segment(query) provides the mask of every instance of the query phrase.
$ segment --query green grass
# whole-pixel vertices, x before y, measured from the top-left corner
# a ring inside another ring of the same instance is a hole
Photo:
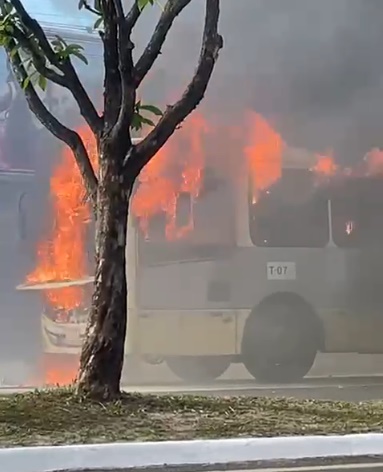
[[[104,404],[76,397],[71,390],[51,390],[0,397],[0,446],[90,443],[113,441],[140,441],[203,438],[218,438],[307,434],[353,433],[373,431],[378,432],[383,431],[383,402],[367,402],[359,404],[328,401],[238,397],[230,398],[222,398],[190,396],[163,396],[128,394],[120,401]]]

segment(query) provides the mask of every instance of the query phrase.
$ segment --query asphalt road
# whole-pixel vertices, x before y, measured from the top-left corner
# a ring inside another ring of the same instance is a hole
[[[344,355],[320,355],[311,372],[312,377],[296,384],[284,385],[262,385],[252,379],[242,365],[233,365],[222,378],[208,385],[187,385],[180,382],[164,365],[158,366],[139,365],[134,370],[133,366],[127,366],[127,378],[132,380],[133,384],[125,388],[130,391],[179,394],[178,393],[226,396],[235,395],[276,397],[281,396],[303,399],[317,399],[350,401],[354,402],[383,399],[383,355],[374,356],[348,354]],[[24,359],[10,361],[0,358],[0,393],[10,393],[21,390],[13,388],[18,385],[25,385],[24,379],[31,378],[33,371]]]
[[[125,391],[133,392],[163,394],[185,394],[219,396],[233,396],[284,397],[290,397],[300,399],[313,399],[358,402],[363,401],[383,399],[383,376],[376,376],[372,377],[344,377],[322,378],[310,378],[299,384],[283,385],[268,385],[256,384],[253,380],[233,381],[218,381],[208,386],[189,386],[178,383],[147,384],[125,387]],[[0,391],[1,394],[21,393],[26,391],[33,390],[33,388],[2,387]]]
[[[258,384],[253,380],[231,381],[218,381],[208,386],[190,386],[179,384],[152,384],[128,387],[124,390],[133,392],[167,394],[188,394],[218,396],[235,396],[239,395],[243,396],[280,397],[292,397],[300,399],[315,399],[356,402],[372,400],[379,400],[383,399],[383,376],[369,376],[347,377],[338,376],[336,377],[323,377],[309,378],[298,384],[280,385],[268,385]]]
[[[208,467],[180,467],[174,468],[164,467],[160,467],[153,469],[93,469],[84,471],[85,472],[208,472],[245,472],[308,472],[383,472],[383,464],[381,461],[377,462],[359,462],[345,463],[323,460],[320,459],[300,464],[291,462],[277,465],[268,463],[259,464],[255,467],[244,466],[241,468],[236,469],[232,467],[222,468],[215,470]],[[68,472],[82,472],[80,471],[65,471]]]
[[[333,383],[323,380],[323,384],[308,381],[302,384],[269,386],[240,384],[223,386],[217,385],[213,387],[196,389],[173,389],[174,393],[180,393],[219,396],[232,396],[236,395],[247,396],[270,397],[293,397],[299,399],[308,399],[327,400],[357,402],[383,399],[383,383],[376,383],[362,379],[358,382],[352,383],[339,379],[334,379]],[[158,393],[171,393],[172,389],[157,389]]]

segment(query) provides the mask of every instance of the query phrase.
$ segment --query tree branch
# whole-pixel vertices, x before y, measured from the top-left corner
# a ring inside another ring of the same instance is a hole
[[[65,79],[65,77],[61,75],[54,70],[46,66],[46,62],[44,57],[33,42],[33,39],[26,36],[25,33],[16,27],[14,27],[13,36],[17,41],[20,45],[22,49],[26,51],[30,54],[32,58],[32,62],[37,72],[45,77],[49,80],[63,87],[67,86]]]
[[[117,21],[119,23],[123,22],[125,18],[123,6],[121,0],[111,0],[113,1],[116,13]]]
[[[128,15],[129,21],[125,18],[121,0],[113,0],[117,16],[118,30],[118,48],[119,68],[121,84],[121,103],[117,119],[113,131],[113,135],[117,137],[122,134],[126,136],[124,143],[125,149],[121,150],[124,156],[131,145],[131,140],[129,130],[131,122],[133,117],[136,98],[136,87],[133,78],[134,65],[133,62],[133,53],[134,45],[131,39],[131,35],[133,27],[138,18],[136,11],[138,7],[135,2]]]
[[[83,8],[88,11],[96,15],[100,16],[100,12],[95,8],[94,8],[89,4],[87,0],[81,0],[81,2],[79,4],[79,9]]]
[[[153,130],[149,133],[147,137],[136,146],[132,147],[125,160],[125,171],[137,176],[142,169],[167,141],[182,121],[195,109],[202,99],[205,93],[221,48],[223,47],[223,39],[218,33],[218,26],[220,10],[220,0],[206,0],[206,12],[202,46],[198,65],[193,78],[189,84],[180,100],[175,104],[168,108]]]
[[[138,0],[135,0],[133,5],[128,13],[125,17],[126,27],[127,31],[131,34],[132,31],[141,15],[141,11],[138,5]]]
[[[136,87],[139,86],[149,71],[160,54],[168,33],[172,26],[175,19],[182,11],[186,6],[190,4],[191,0],[168,0],[161,15],[151,39],[150,40],[142,55],[137,62],[134,73],[135,77]]]
[[[103,126],[103,121],[99,115],[82,84],[69,58],[63,61],[61,60],[53,49],[44,31],[38,22],[28,14],[20,0],[12,0],[11,3],[19,16],[22,24],[25,28],[37,41],[40,48],[50,63],[63,73],[64,81],[60,83],[56,80],[61,76],[58,74],[54,77],[57,79],[52,81],[66,88],[71,92],[79,107],[81,114],[95,135],[98,136]],[[48,80],[53,80],[44,74],[43,74]]]
[[[41,100],[31,83],[28,83],[24,90],[27,102],[31,110],[43,126],[49,130],[53,135],[68,145],[73,152],[83,178],[87,192],[91,199],[93,204],[96,202],[98,182],[92,166],[86,149],[82,140],[78,134],[65,126],[50,113]],[[13,54],[12,52],[16,44],[14,40],[11,40],[8,46],[5,47],[14,73],[18,82],[22,84],[27,77],[27,73],[22,63],[19,53]]]
[[[64,72],[67,79],[67,84],[66,88],[71,92],[78,105],[81,114],[89,126],[96,137],[99,137],[103,127],[103,120],[99,115],[95,107],[80,80],[74,67],[69,58],[67,58],[65,62],[65,67]]]
[[[28,14],[20,0],[11,0],[11,4],[15,9],[20,18],[21,22],[29,32],[33,34],[37,40],[40,46],[50,63],[55,66],[61,71],[61,64],[56,54],[50,44],[42,28],[39,23],[35,20]]]
[[[116,122],[121,104],[121,79],[119,69],[118,27],[117,24],[117,14],[113,0],[101,0],[102,9],[104,21],[104,31],[101,35],[104,45],[104,66],[105,70],[104,87],[104,108],[105,130],[108,134],[112,129]]]

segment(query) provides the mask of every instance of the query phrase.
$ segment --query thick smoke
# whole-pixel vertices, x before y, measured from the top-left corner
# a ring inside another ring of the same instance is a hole
[[[383,3],[378,0],[365,1],[356,0],[239,0],[232,2],[223,0],[222,5],[223,15],[221,29],[225,37],[226,46],[209,94],[213,98],[216,86],[221,97],[228,97],[229,104],[235,100],[243,106],[254,108],[272,121],[290,145],[321,151],[332,148],[338,161],[346,165],[361,158],[370,147],[383,145],[382,131],[383,123],[383,64],[380,53],[383,42],[383,32],[380,19],[383,12]]]
[[[383,11],[383,3],[378,1],[346,0],[324,0],[320,2],[313,0],[240,0],[230,14],[224,3],[223,29],[227,37],[227,56],[223,58],[227,65],[232,59],[242,85],[237,90],[247,90],[248,104],[267,116],[274,122],[288,142],[295,146],[303,146],[319,151],[333,148],[337,159],[344,164],[357,160],[372,146],[382,145],[383,103],[383,67],[379,52],[383,43],[383,32],[379,19]]]
[[[252,108],[265,115],[280,130],[288,144],[321,152],[333,149],[337,160],[345,165],[359,160],[373,146],[382,146],[383,102],[383,62],[380,57],[383,38],[381,23],[383,4],[380,0],[238,0],[234,1],[222,0],[222,13],[221,30],[225,39],[225,47],[207,95],[204,107],[215,108],[228,117],[237,109]],[[176,23],[156,68],[155,88],[150,84],[144,89],[148,98],[162,104],[176,97],[192,74],[198,55],[202,27],[204,1],[194,0]],[[137,56],[150,36],[160,12],[159,7],[147,10],[140,21],[135,38]],[[91,23],[91,17],[85,13],[78,13],[76,0],[60,2],[60,21],[67,17],[69,23],[78,16],[78,24]],[[132,1],[126,0],[127,8]]]
[[[383,3],[379,0],[287,0],[223,0],[221,30],[225,39],[225,47],[207,95],[205,107],[216,107],[228,116],[237,108],[252,108],[263,114],[275,124],[289,144],[321,152],[333,149],[337,160],[343,164],[350,164],[360,159],[373,146],[383,146],[383,62],[380,57],[383,40],[381,21]],[[192,72],[197,58],[203,13],[203,1],[195,1],[177,22],[159,65],[166,70],[166,83],[170,87],[186,82]],[[155,13],[151,12],[144,21],[145,29],[140,31],[140,39],[144,39],[153,27]]]

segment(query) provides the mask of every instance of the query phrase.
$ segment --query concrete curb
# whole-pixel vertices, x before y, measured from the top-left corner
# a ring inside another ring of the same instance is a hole
[[[340,436],[305,436],[270,438],[261,438],[157,442],[137,443],[118,443],[91,445],[12,448],[0,450],[0,471],[35,472],[45,472],[88,469],[146,468],[164,466],[192,466],[280,460],[294,460],[314,458],[326,458],[383,455],[383,434],[360,434]]]

